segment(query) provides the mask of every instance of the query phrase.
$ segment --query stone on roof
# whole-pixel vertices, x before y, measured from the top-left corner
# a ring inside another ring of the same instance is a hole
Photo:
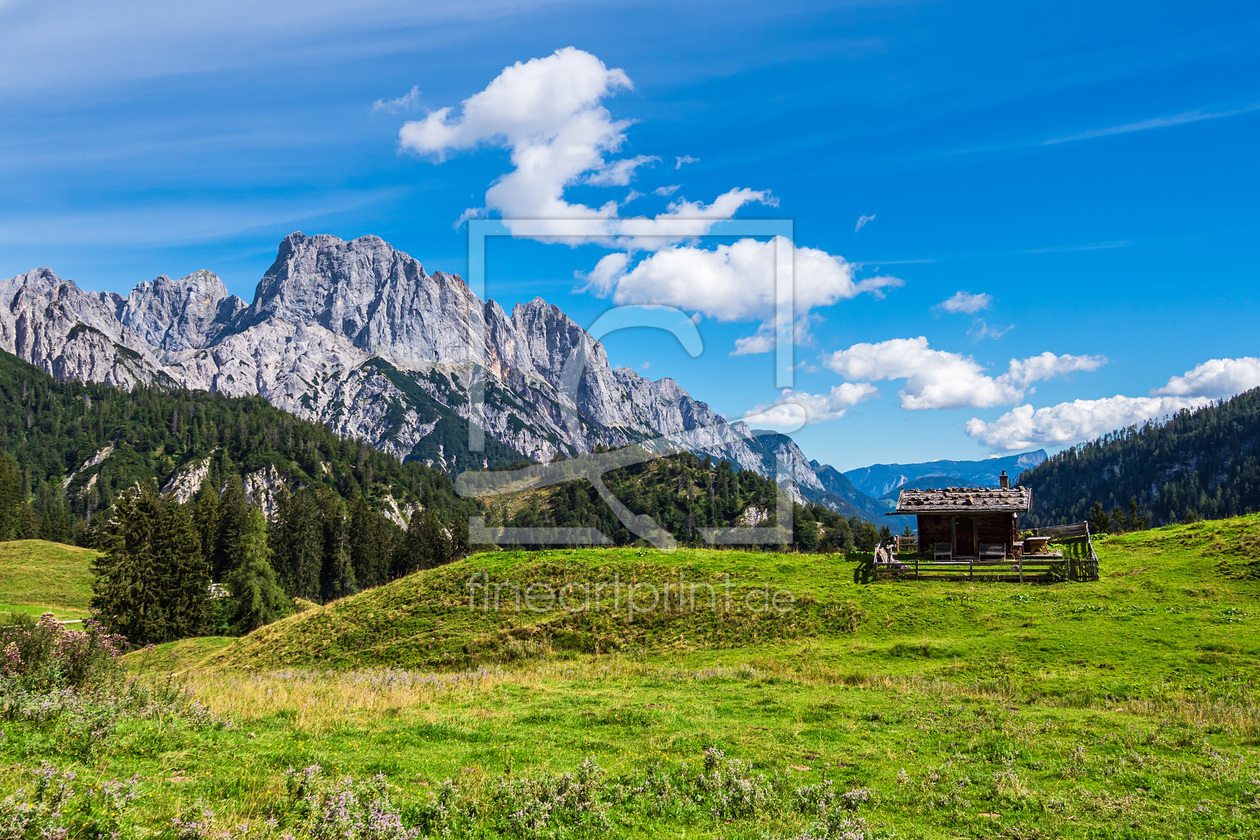
[[[957,488],[935,489],[903,489],[900,494],[895,514],[979,512],[1028,512],[1031,507],[1031,488],[1016,486],[1008,488]]]

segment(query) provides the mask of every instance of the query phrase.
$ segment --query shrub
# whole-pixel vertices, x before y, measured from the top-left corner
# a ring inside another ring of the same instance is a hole
[[[74,770],[61,771],[45,761],[33,775],[32,784],[18,790],[0,802],[0,837],[22,840],[29,838],[43,840],[64,840],[73,828],[77,837],[119,837],[126,823],[125,816],[131,805],[140,795],[140,779],[138,775],[129,780],[90,783],[79,779]]]
[[[85,622],[83,630],[71,629],[54,618],[52,613],[44,613],[36,622],[21,614],[0,627],[0,673],[16,678],[26,689],[45,690],[79,686],[100,681],[117,671],[116,659],[126,647],[126,638],[109,632],[91,618]]]
[[[288,769],[285,774],[286,791],[291,799],[294,822],[288,827],[299,835],[314,840],[415,840],[420,830],[406,828],[392,801],[383,774],[362,782],[349,777],[334,781],[325,778],[319,765],[313,765],[302,770]]]

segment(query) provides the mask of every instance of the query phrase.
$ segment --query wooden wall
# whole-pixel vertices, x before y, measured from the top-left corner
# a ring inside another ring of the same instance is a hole
[[[1014,542],[1017,534],[1015,514],[1009,513],[983,513],[979,514],[918,514],[918,527],[919,544],[925,554],[930,554],[936,542],[951,543],[954,532],[950,520],[956,520],[957,540],[954,553],[976,553],[975,536],[977,528],[980,543],[999,543],[1009,545]]]

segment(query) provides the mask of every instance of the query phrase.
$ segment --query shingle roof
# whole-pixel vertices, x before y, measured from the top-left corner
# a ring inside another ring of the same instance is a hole
[[[963,512],[1028,512],[1031,507],[1031,488],[1017,486],[1009,488],[958,488],[936,489],[905,489],[901,491],[895,513],[900,514]]]

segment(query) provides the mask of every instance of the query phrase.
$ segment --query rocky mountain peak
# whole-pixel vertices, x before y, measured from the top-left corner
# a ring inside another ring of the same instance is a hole
[[[126,299],[120,299],[118,318],[124,326],[136,331],[150,346],[168,351],[205,347],[216,337],[222,325],[244,307],[243,301],[229,294],[220,277],[207,270],[200,270],[177,280],[162,275],[149,282],[140,282]]]
[[[521,339],[533,370],[550,379],[558,378],[562,373],[565,364],[576,348],[581,347],[586,355],[586,367],[608,367],[608,360],[603,347],[559,308],[536,296],[531,302],[518,304],[513,308],[512,321]]]

